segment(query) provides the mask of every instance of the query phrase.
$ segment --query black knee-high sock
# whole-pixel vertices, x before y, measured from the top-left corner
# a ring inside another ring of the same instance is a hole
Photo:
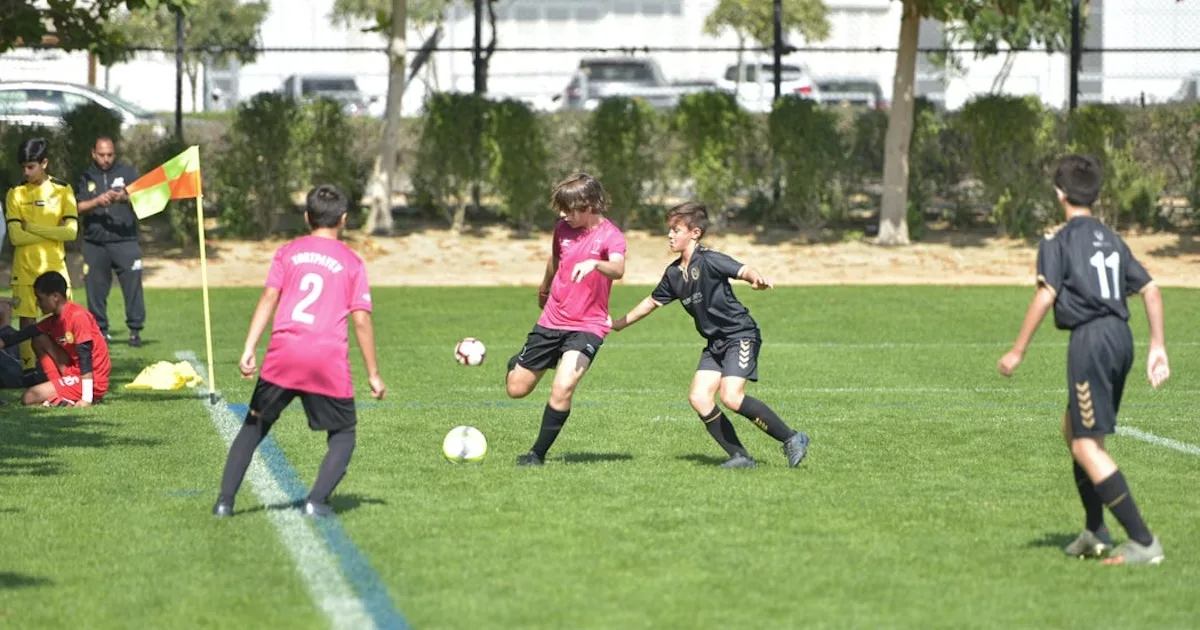
[[[248,415],[231,446],[227,458],[222,479],[220,498],[228,502],[232,502],[242,482],[257,447],[269,432],[271,425]]]
[[[1092,532],[1097,532],[1104,528],[1104,504],[1096,490],[1094,485],[1083,468],[1077,462],[1073,462],[1074,476],[1077,487],[1086,515],[1086,529]]]
[[[712,437],[730,457],[739,454],[748,457],[748,454],[740,441],[732,424],[724,414],[719,406],[707,414],[699,414],[701,420]]]
[[[330,495],[344,476],[356,445],[356,429],[352,427],[344,430],[330,432],[327,441],[328,450],[324,458],[313,486],[307,500],[317,503],[327,503]]]
[[[1123,527],[1131,539],[1143,545],[1149,545],[1153,540],[1152,536],[1144,522],[1133,498],[1123,474],[1118,470],[1095,486],[1096,492]]]
[[[560,410],[554,409],[548,402],[544,409],[541,428],[537,439],[531,450],[541,459],[544,460],[548,451],[556,440],[570,414],[570,409]]]
[[[736,412],[750,420],[753,424],[772,437],[781,442],[790,438],[797,432],[792,429],[772,410],[764,403],[750,396],[744,396],[741,406]]]

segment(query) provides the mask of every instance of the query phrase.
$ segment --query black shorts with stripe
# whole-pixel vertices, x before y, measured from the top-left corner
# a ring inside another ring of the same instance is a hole
[[[1087,323],[1072,330],[1068,347],[1067,367],[1068,377],[1068,411],[1074,437],[1091,437],[1114,433],[1126,379],[1133,364],[1134,347],[1131,330],[1125,321],[1116,317],[1105,317]]]
[[[757,362],[762,340],[755,338],[726,339],[711,340],[701,353],[697,371],[716,371],[721,373],[723,377],[737,377],[752,381],[758,381],[757,368]]]
[[[355,427],[357,423],[355,402],[353,398],[340,398],[285,388],[260,378],[255,387],[245,421],[249,423],[260,421],[270,425],[276,421],[284,410],[295,398],[299,397],[303,406],[311,430],[335,432]]]
[[[536,324],[528,335],[526,341],[516,359],[516,364],[534,372],[539,372],[556,367],[563,354],[569,351],[578,351],[588,358],[589,362],[594,361],[604,339],[593,333],[578,331],[551,329]]]

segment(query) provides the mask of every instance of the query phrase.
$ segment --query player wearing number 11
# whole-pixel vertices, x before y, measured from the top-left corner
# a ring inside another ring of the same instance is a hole
[[[1021,361],[1032,336],[1051,306],[1057,328],[1071,330],[1067,356],[1068,404],[1062,430],[1074,460],[1074,477],[1086,515],[1084,532],[1063,550],[1070,556],[1101,556],[1112,546],[1104,522],[1105,505],[1128,533],[1129,540],[1112,552],[1105,564],[1156,564],[1164,558],[1163,547],[1144,522],[1123,475],[1105,447],[1105,437],[1114,432],[1125,381],[1133,363],[1134,349],[1125,295],[1141,293],[1147,315],[1150,337],[1147,376],[1151,387],[1158,388],[1170,375],[1164,341],[1162,295],[1143,266],[1134,258],[1124,240],[1090,214],[1102,186],[1102,168],[1093,158],[1069,154],[1059,162],[1054,179],[1058,201],[1065,211],[1067,223],[1041,241],[1037,258],[1037,290],[1012,349],[999,360],[999,372],[1009,377]]]
[[[347,197],[332,185],[322,185],[308,193],[305,216],[312,234],[292,241],[276,250],[264,289],[251,323],[239,367],[244,378],[252,378],[256,368],[256,346],[274,311],[275,315],[269,344],[243,426],[232,444],[225,465],[220,494],[212,512],[219,517],[232,516],[235,496],[256,449],[292,399],[300,397],[310,429],[328,432],[328,450],[303,509],[307,516],[321,517],[332,514],[327,500],[346,472],[356,441],[356,412],[348,354],[347,319],[352,317],[374,398],[382,399],[386,389],[378,371],[371,318],[372,306],[365,265],[353,251],[337,239],[345,225]]]

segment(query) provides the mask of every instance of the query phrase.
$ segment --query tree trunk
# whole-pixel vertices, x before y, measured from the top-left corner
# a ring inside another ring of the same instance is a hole
[[[1015,61],[1016,52],[1010,49],[1006,54],[1000,71],[994,79],[990,92],[992,94],[1000,94],[1004,85],[1011,74]]]
[[[407,21],[407,0],[392,0],[391,39],[388,46],[389,64],[389,77],[386,110],[386,120],[381,143],[380,156],[371,179],[374,192],[374,204],[364,227],[368,234],[390,234],[393,228],[392,207],[393,178],[396,170],[396,153],[400,128],[402,101],[405,86],[407,43],[406,37]]]
[[[906,220],[909,173],[909,153],[914,120],[914,82],[920,17],[915,0],[904,0],[896,67],[894,76],[892,106],[890,111],[885,146],[883,192],[881,202],[878,244],[891,246],[910,244]]]
[[[185,67],[185,74],[187,75],[191,91],[192,108],[192,112],[195,113],[199,111],[197,107],[197,91],[198,69],[197,67]]]

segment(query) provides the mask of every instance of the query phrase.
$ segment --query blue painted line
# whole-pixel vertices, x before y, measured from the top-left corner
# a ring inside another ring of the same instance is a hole
[[[392,601],[383,582],[366,557],[353,542],[338,518],[315,519],[313,524],[338,562],[344,576],[363,602],[364,608],[374,621],[377,628],[391,630],[408,630],[410,626]],[[268,435],[259,446],[258,451],[270,473],[292,501],[301,503],[307,499],[308,489],[272,435]],[[226,403],[226,407],[238,417],[244,417],[249,405]]]

